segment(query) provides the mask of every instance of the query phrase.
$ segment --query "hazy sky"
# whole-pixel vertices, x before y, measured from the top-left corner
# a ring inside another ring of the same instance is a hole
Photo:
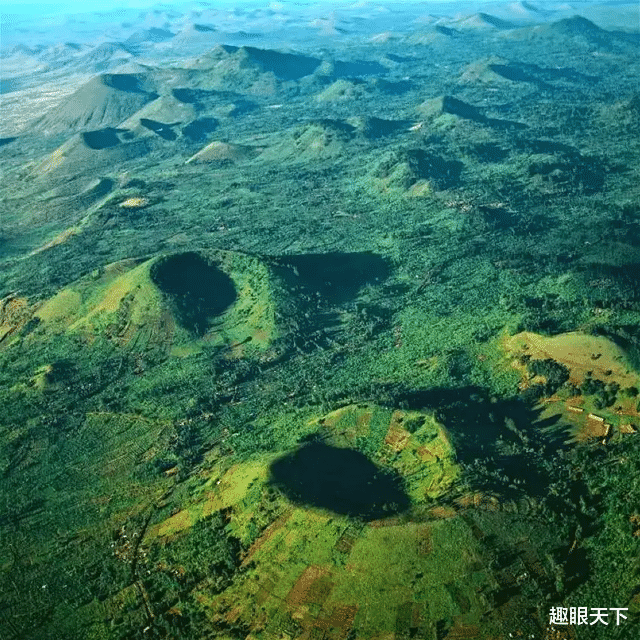
[[[199,2],[195,0],[178,0],[174,2],[163,2],[159,0],[40,0],[34,2],[21,2],[17,0],[0,0],[0,15],[5,19],[0,19],[0,26],[4,32],[10,27],[11,15],[20,20],[38,18],[102,11],[123,10],[170,7],[174,7],[180,11],[187,11],[191,9],[247,7],[271,7],[275,9],[281,8],[295,11],[296,7],[329,5],[334,7],[353,8],[359,5],[384,6],[422,4],[426,3],[443,5],[468,4],[468,0],[284,0],[280,2],[276,0],[215,0]],[[539,5],[541,0],[534,0]]]
[[[64,13],[68,11],[82,11],[105,10],[117,8],[142,8],[154,5],[199,6],[232,6],[255,5],[268,6],[271,0],[216,0],[200,3],[196,1],[192,2],[179,1],[174,3],[168,2],[164,3],[151,0],[65,0],[61,1],[49,0],[44,0],[37,2],[21,2],[14,0],[0,0],[0,12],[5,13],[16,13],[27,14],[45,10],[51,13]],[[275,5],[281,4],[285,7],[289,5],[329,4],[346,6],[358,4],[358,0],[295,0],[285,0],[281,3],[275,2],[270,3]],[[362,4],[380,4],[419,3],[414,0],[376,0]],[[437,2],[443,2],[448,0],[433,0]],[[453,2],[458,0],[449,0]]]
[[[129,0],[125,1],[111,0],[65,0],[62,2],[51,0],[46,0],[35,3],[25,2],[16,2],[16,0],[0,0],[0,11],[3,13],[32,13],[37,12],[43,9],[52,13],[63,13],[70,10],[75,11],[92,11],[98,9],[102,10],[123,7],[145,7],[154,4],[151,0]]]

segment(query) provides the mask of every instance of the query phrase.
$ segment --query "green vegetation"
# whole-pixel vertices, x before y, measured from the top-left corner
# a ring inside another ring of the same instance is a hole
[[[618,628],[575,628],[576,640],[636,637],[640,620],[640,467],[640,255],[638,65],[630,33],[597,31],[574,19],[537,29],[469,31],[430,27],[421,33],[340,48],[293,55],[250,47],[220,46],[188,64],[97,77],[3,147],[0,240],[0,637],[15,640],[98,640],[138,638],[362,639],[554,637],[547,621],[550,606],[629,607],[629,620]],[[498,39],[505,58],[492,57]]]

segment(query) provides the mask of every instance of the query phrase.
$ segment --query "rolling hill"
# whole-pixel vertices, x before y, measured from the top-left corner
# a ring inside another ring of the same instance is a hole
[[[0,340],[5,348],[20,336],[20,331],[27,325],[33,327],[27,339],[31,342],[42,342],[59,333],[72,333],[90,344],[99,338],[108,340],[122,349],[140,351],[156,349],[178,356],[196,352],[204,344],[230,347],[236,356],[249,350],[265,349],[277,333],[275,322],[269,270],[251,257],[221,251],[207,256],[192,252],[140,260],[128,260],[108,265],[88,277],[71,284],[49,299],[6,314],[4,330]]]
[[[29,125],[29,129],[38,131],[48,135],[116,126],[144,106],[158,97],[147,77],[136,74],[103,74],[94,78],[81,87],[70,96],[43,116]]]

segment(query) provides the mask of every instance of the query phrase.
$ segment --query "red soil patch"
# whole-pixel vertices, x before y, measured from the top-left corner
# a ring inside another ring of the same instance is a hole
[[[602,439],[610,435],[611,427],[608,422],[592,419],[587,416],[587,418],[582,424],[579,432],[576,436],[577,441],[581,441],[593,439]]]
[[[427,555],[431,553],[433,549],[432,531],[430,526],[426,526],[420,529],[418,534],[417,549],[419,555]]]
[[[395,452],[400,451],[406,447],[410,438],[410,433],[398,423],[392,421],[385,439],[385,443],[391,447]]]
[[[400,526],[402,524],[400,518],[388,518],[386,519],[374,520],[369,522],[368,526],[375,529],[380,528]]]
[[[355,536],[345,533],[339,539],[336,543],[334,547],[338,552],[348,554],[351,550],[355,543],[357,538]]]
[[[270,598],[274,588],[275,588],[275,583],[271,580],[267,580],[261,586],[256,597],[256,603],[259,605],[263,604],[268,598]]]
[[[352,405],[351,405],[337,409],[319,420],[320,424],[332,428],[336,427],[339,421],[345,413],[352,409]]]
[[[21,328],[30,318],[34,308],[29,305],[27,298],[14,297],[10,296],[0,300],[0,342],[8,336]]]
[[[449,631],[445,637],[445,640],[462,640],[480,637],[480,631],[477,625],[465,625],[457,622]]]
[[[253,333],[253,339],[258,342],[263,343],[264,343],[268,342],[270,337],[268,333],[264,330],[256,329]]]
[[[296,607],[302,605],[311,603],[322,604],[329,594],[333,585],[327,580],[321,580],[329,575],[329,568],[314,565],[310,565],[302,573],[284,600],[291,606]]]
[[[317,620],[314,626],[325,631],[323,638],[333,638],[340,640],[346,638],[352,626],[358,610],[358,605],[338,605],[333,611],[329,617]]]
[[[239,618],[243,610],[242,606],[239,605],[232,608],[225,616],[225,618],[228,623],[232,623],[236,622]]]
[[[432,451],[425,446],[420,446],[416,451],[420,458],[424,462],[428,462],[437,460],[437,456],[431,452]]]
[[[437,506],[429,510],[429,515],[434,518],[441,519],[446,519],[451,518],[456,516],[457,514],[456,510],[450,507],[442,506]]]
[[[469,507],[474,507],[478,505],[479,499],[480,494],[474,493],[467,493],[460,497],[455,500],[456,505],[464,508]]]
[[[545,632],[544,640],[575,640],[576,635],[575,629],[571,626],[564,627],[566,628],[548,627]]]
[[[260,537],[255,541],[247,552],[246,556],[243,558],[241,566],[244,567],[249,563],[254,555],[279,529],[283,527],[289,518],[292,512],[293,511],[289,510],[268,526]]]
[[[495,511],[499,509],[499,500],[497,497],[480,492],[466,493],[454,501],[456,505],[462,508],[482,508],[486,510],[490,510]]]

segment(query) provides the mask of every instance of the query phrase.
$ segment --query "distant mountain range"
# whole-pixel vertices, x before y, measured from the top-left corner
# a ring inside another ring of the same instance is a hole
[[[205,7],[169,7],[164,5],[141,11],[137,9],[79,13],[52,21],[43,16],[20,14],[2,22],[2,45],[8,55],[16,52],[15,46],[23,46],[23,53],[32,53],[40,46],[72,41],[87,45],[107,41],[118,41],[137,46],[151,47],[171,43],[174,48],[181,48],[245,38],[257,40],[272,37],[277,34],[293,43],[319,39],[351,39],[361,34],[402,30],[406,35],[407,29],[428,25],[468,30],[489,29],[507,30],[567,18],[578,13],[604,28],[626,30],[634,28],[634,16],[637,24],[637,8],[631,3],[588,3],[577,5],[560,2],[545,3],[540,5],[523,0],[509,3],[428,3],[429,13],[425,13],[425,5],[421,3],[381,4],[376,6],[363,3],[328,10],[321,5],[283,3],[261,8]]]

